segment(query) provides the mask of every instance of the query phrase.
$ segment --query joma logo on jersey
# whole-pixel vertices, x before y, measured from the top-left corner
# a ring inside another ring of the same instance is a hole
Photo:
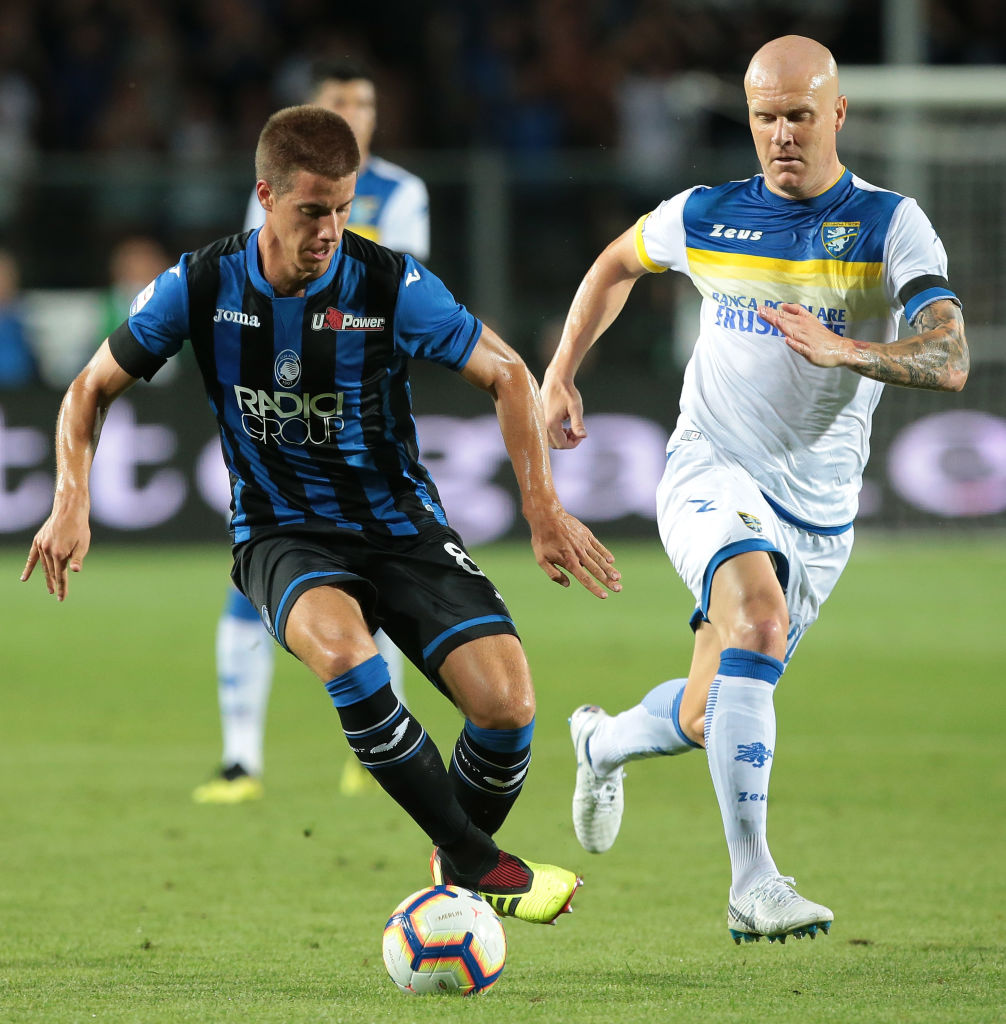
[[[332,440],[334,434],[343,429],[344,421],[342,416],[344,393],[298,394],[287,392],[269,392],[234,385],[234,392],[238,408],[242,414],[242,426],[248,436],[261,443],[275,442],[288,445],[323,444]]]
[[[763,235],[763,231],[743,228],[729,227],[724,224],[715,224],[710,234],[710,237],[756,241],[761,239]]]
[[[347,330],[368,331],[383,331],[385,326],[386,318],[358,316],[340,311],[332,307],[328,307],[324,313],[317,313],[312,316],[311,327],[316,331],[327,329],[335,331]]]
[[[257,315],[248,314],[242,311],[236,311],[217,307],[213,322],[234,322],[243,326],[260,327],[261,323]]]
[[[861,222],[827,222],[822,224],[821,233],[822,244],[829,255],[837,259],[845,257],[851,249],[860,232]]]

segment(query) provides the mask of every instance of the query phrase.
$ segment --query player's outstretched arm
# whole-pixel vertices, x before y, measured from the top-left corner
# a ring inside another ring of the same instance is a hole
[[[502,435],[516,476],[522,499],[522,511],[531,529],[533,550],[538,563],[552,580],[564,586],[569,586],[568,572],[599,599],[621,589],[620,574],[614,567],[614,558],[585,525],[565,511],[554,489],[540,396],[536,382],[519,355],[488,327],[483,327],[483,332],[461,375],[493,397]]]
[[[620,313],[636,280],[647,271],[636,254],[634,226],[609,244],[587,272],[573,299],[558,346],[544,376],[541,392],[549,441],[553,449],[575,448],[588,435],[584,426],[582,398],[574,383],[575,374],[589,349]]]
[[[787,345],[814,365],[825,367],[845,366],[864,376],[883,382],[908,387],[944,391],[961,391],[968,377],[970,360],[961,310],[956,303],[948,299],[939,299],[923,308],[912,322],[918,333],[887,344],[873,343],[838,337],[802,306],[784,303],[777,308],[759,307],[759,316],[781,332]]]
[[[67,570],[80,573],[90,543],[89,514],[90,504],[88,478],[102,423],[112,402],[136,381],[116,364],[106,340],[85,368],[71,384],[62,402],[58,416],[55,441],[56,459],[56,482],[52,512],[33,539],[21,581],[27,581],[40,561],[48,591],[63,602],[68,592]]]

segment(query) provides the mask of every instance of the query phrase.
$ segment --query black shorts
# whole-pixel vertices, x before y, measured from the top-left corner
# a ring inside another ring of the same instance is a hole
[[[335,585],[352,594],[359,602],[371,631],[382,627],[399,649],[425,674],[440,687],[439,667],[450,652],[471,639],[498,634],[519,635],[499,592],[468,555],[458,534],[445,526],[408,537],[366,538],[347,530],[288,529],[246,542],[234,550],[233,582],[257,608],[267,629],[283,647],[287,616],[300,594],[313,587]]]

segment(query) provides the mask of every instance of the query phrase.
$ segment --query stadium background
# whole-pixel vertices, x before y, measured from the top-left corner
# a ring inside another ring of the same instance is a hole
[[[252,153],[259,126],[274,108],[300,99],[311,59],[351,53],[372,65],[379,87],[379,127],[373,148],[425,177],[431,192],[432,252],[428,264],[468,306],[502,332],[540,375],[582,272],[609,239],[666,196],[690,184],[748,176],[755,169],[738,82],[748,55],[762,39],[787,30],[815,35],[837,52],[852,109],[839,151],[857,174],[918,197],[948,246],[952,281],[964,300],[976,368],[965,394],[949,398],[889,388],[878,413],[860,524],[966,530],[1005,525],[1006,457],[1001,331],[1006,211],[1002,193],[1001,63],[1006,62],[1006,16],[999,4],[897,1],[889,4],[727,0],[464,3],[384,3],[379,22],[366,9],[301,0],[297,3],[67,0],[46,7],[9,0],[0,16],[0,242],[20,267],[22,292],[11,310],[23,316],[38,358],[38,380],[0,390],[0,537],[21,545],[46,513],[51,482],[51,429],[60,394],[129,297],[115,294],[109,255],[125,240],[142,238],[174,261],[178,253],[239,229],[253,176]],[[648,279],[638,285],[623,317],[592,356],[581,378],[601,446],[555,456],[561,494],[573,511],[614,535],[652,536],[652,486],[694,329],[694,298],[686,280]],[[131,541],[223,539],[222,476],[213,461],[213,425],[185,360],[165,386],[137,390],[110,423],[96,469],[95,535]],[[422,444],[458,528],[475,543],[521,533],[499,439],[479,398],[449,375],[419,367],[414,391]],[[909,98],[900,100],[883,75],[900,67]]]

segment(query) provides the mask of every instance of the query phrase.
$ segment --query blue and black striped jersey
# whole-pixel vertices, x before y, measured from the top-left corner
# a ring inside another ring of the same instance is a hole
[[[224,459],[232,481],[232,539],[239,544],[266,530],[300,524],[324,523],[380,536],[415,534],[426,524],[447,522],[436,488],[420,460],[408,376],[409,358],[423,358],[462,370],[481,334],[482,323],[455,300],[439,279],[418,262],[346,231],[326,273],[308,285],[302,297],[277,297],[260,271],[257,230],[220,240],[183,258],[136,296],[127,321],[108,338],[114,358],[129,375],[148,379],[190,340],[219,429]]]

